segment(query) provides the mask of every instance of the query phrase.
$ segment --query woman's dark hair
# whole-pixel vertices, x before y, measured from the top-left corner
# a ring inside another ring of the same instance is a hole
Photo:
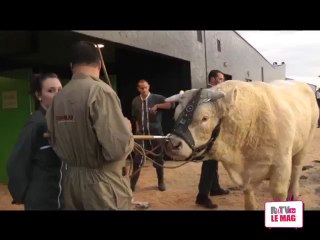
[[[50,78],[58,78],[57,74],[53,73],[42,73],[40,74],[33,74],[30,85],[30,93],[34,100],[36,109],[39,107],[40,103],[40,102],[36,95],[36,92],[41,93],[43,85],[42,83],[47,79]]]

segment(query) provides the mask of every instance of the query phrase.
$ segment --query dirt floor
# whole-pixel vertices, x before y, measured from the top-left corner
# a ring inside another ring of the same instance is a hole
[[[177,169],[165,169],[165,176],[167,191],[163,192],[158,191],[156,173],[149,161],[142,170],[141,175],[134,194],[134,201],[145,201],[150,203],[148,210],[207,210],[195,204],[195,198],[197,194],[199,178],[200,176],[201,163],[189,163]],[[320,150],[319,146],[320,142],[320,129],[318,128],[311,148],[306,158],[300,182],[301,193],[300,200],[304,201],[306,210],[320,210]],[[235,184],[231,180],[222,165],[219,166],[220,185],[224,188],[231,189],[231,194],[224,196],[210,197],[219,206],[217,210],[244,210],[244,204],[243,193],[237,189]],[[0,210],[23,210],[23,206],[15,206],[11,204],[11,198],[6,185],[0,185]],[[264,181],[259,187],[256,192],[258,208],[264,210],[264,201],[271,201],[271,196],[268,190],[268,181]],[[166,162],[166,166],[174,166],[181,163],[177,162]]]

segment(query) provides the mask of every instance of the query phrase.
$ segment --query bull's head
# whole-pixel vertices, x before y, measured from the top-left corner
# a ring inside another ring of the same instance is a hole
[[[179,160],[201,159],[204,155],[212,146],[216,137],[218,136],[219,132],[221,119],[223,114],[218,107],[218,100],[225,97],[225,93],[221,91],[213,89],[200,89],[198,90],[194,89],[179,93],[166,99],[167,102],[178,102],[174,117],[175,119],[175,125],[168,141],[166,142],[165,147],[166,154],[174,159]]]

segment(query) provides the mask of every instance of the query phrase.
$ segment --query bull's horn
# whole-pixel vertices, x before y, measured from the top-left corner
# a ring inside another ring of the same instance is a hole
[[[179,101],[181,97],[184,93],[184,91],[182,90],[178,93],[180,94],[176,94],[172,96],[165,99],[165,102],[179,102]]]
[[[204,89],[205,97],[211,99],[213,101],[217,100],[218,99],[223,98],[225,95],[225,93],[221,91],[217,90],[211,91],[213,90]]]

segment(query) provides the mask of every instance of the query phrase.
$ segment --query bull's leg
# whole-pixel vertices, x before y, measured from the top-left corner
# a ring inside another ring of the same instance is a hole
[[[248,182],[245,184],[244,191],[244,196],[245,206],[245,210],[257,210],[256,200],[255,196],[255,192],[254,192],[258,187],[261,182],[249,183]]]
[[[273,199],[273,200],[278,201],[285,201],[287,197],[287,195],[289,184],[291,173],[292,168],[291,170],[292,163],[291,158],[288,157],[288,159],[282,159],[278,162],[284,163],[280,165],[282,166],[273,166],[271,173],[270,180],[270,188]]]
[[[248,189],[244,190],[244,196],[245,206],[245,210],[256,210],[256,201],[254,191],[251,187],[250,189]]]
[[[287,200],[293,200],[299,197],[299,184],[302,167],[302,163],[304,158],[306,154],[306,150],[302,150],[292,158],[292,170],[290,184],[288,192],[288,198],[292,198]]]

